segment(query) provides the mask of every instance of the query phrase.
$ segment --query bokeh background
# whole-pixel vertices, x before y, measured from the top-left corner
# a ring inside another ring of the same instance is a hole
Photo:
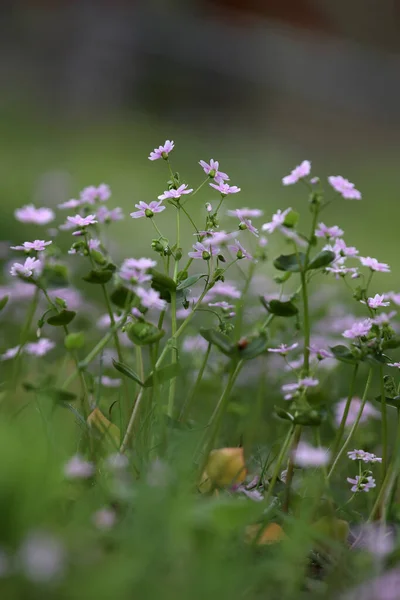
[[[161,165],[148,162],[148,152],[167,138],[176,140],[173,165],[194,188],[203,178],[197,160],[215,157],[243,192],[229,202],[237,206],[259,206],[269,215],[277,207],[299,207],[304,197],[303,190],[282,189],[280,178],[305,158],[313,160],[313,174],[341,174],[353,181],[363,194],[363,203],[338,200],[325,218],[329,225],[338,222],[346,231],[346,243],[358,246],[361,253],[394,265],[398,253],[397,234],[400,211],[398,180],[400,154],[400,5],[394,0],[285,0],[91,0],[3,0],[0,7],[0,157],[1,239],[18,241],[12,209],[30,202],[51,206],[76,195],[85,185],[107,182],[114,189],[113,201],[128,213],[139,200],[152,201],[164,188],[166,177]],[[137,253],[147,248],[148,236],[141,237],[130,218],[113,226],[114,236],[126,247],[133,244]],[[200,215],[211,196],[205,190],[193,211]],[[395,269],[390,277],[395,288],[397,280]]]

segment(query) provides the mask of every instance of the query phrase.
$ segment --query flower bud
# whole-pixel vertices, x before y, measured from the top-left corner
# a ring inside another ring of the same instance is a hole
[[[203,250],[202,255],[203,260],[210,260],[211,256],[210,252],[204,251]]]
[[[145,216],[149,218],[152,218],[154,215],[153,211],[149,209],[146,209],[145,212]]]

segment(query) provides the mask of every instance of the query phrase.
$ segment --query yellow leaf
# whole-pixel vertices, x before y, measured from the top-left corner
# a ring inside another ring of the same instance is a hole
[[[221,449],[213,450],[210,454],[202,480],[203,482],[205,477],[210,479],[213,485],[217,487],[222,487],[234,484],[241,484],[245,479],[247,472],[244,459],[243,448],[223,448]]]
[[[284,539],[286,535],[280,525],[276,523],[271,523],[266,527],[264,528],[264,525],[260,524],[251,525],[246,528],[246,540],[249,542],[253,542],[257,537],[257,545],[268,545],[273,544],[279,542]],[[261,535],[260,534],[260,528],[263,528]]]
[[[87,419],[89,426],[93,427],[101,434],[104,439],[112,444],[114,448],[119,448],[120,444],[120,431],[118,427],[106,418],[100,410],[96,407],[90,414]]]

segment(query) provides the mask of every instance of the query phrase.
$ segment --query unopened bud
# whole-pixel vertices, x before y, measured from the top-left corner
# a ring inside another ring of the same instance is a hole
[[[206,261],[210,260],[211,256],[210,252],[204,251],[203,250],[202,255],[203,260],[207,260]]]
[[[152,218],[154,215],[153,211],[149,209],[146,209],[145,212],[145,216],[149,218]]]

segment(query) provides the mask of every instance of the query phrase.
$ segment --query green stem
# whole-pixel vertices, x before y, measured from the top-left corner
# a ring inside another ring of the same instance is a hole
[[[213,344],[209,343],[205,354],[192,391],[184,403],[182,407],[181,412],[179,419],[182,422],[184,422],[191,409],[193,401],[196,395],[199,386],[202,380],[203,375],[208,361],[212,346]]]
[[[358,363],[356,363],[354,367],[353,373],[351,381],[348,395],[345,407],[341,421],[337,432],[335,441],[333,446],[332,455],[335,456],[340,446],[343,436],[345,429],[346,424],[351,403],[354,396],[354,391],[356,379],[358,371]]]
[[[200,474],[200,478],[203,473],[211,450],[215,442],[229,399],[230,393],[243,365],[243,359],[235,363],[232,364],[231,372],[224,390],[221,395],[219,400],[207,425],[206,430],[206,435],[205,448],[203,454],[203,459],[201,463]]]
[[[288,513],[289,509],[291,488],[294,472],[294,457],[301,437],[302,429],[302,425],[296,425],[294,430],[293,441],[289,458],[286,478],[285,493],[285,499],[283,504],[282,509],[284,513]]]
[[[32,301],[27,312],[26,320],[21,333],[20,337],[20,341],[19,348],[13,362],[13,372],[11,381],[12,381],[11,389],[15,390],[17,383],[19,373],[20,359],[24,348],[29,338],[29,333],[37,308],[39,300],[40,290],[38,287],[36,287]]]
[[[383,483],[386,473],[387,469],[388,449],[388,441],[387,420],[387,416],[386,395],[384,385],[383,371],[383,367],[380,367],[379,371],[380,379],[381,402],[382,428],[382,459],[381,482]]]
[[[386,472],[385,478],[382,482],[378,495],[367,522],[372,521],[380,510],[382,516],[384,516],[385,510],[384,511],[385,498],[389,496],[391,487],[394,485],[398,473],[400,449],[400,409],[397,412],[397,427],[395,443],[393,453],[390,464]]]
[[[372,379],[372,375],[373,371],[371,366],[369,371],[364,391],[360,408],[355,421],[342,447],[338,453],[328,474],[328,479],[330,479],[340,459],[343,455],[351,440],[357,428],[363,413],[364,407],[366,402],[369,389]]]
[[[125,452],[128,446],[138,414],[139,414],[139,410],[144,394],[144,388],[141,388],[138,393],[127,427],[119,452],[122,454]]]
[[[284,460],[291,442],[294,432],[294,427],[292,426],[289,431],[284,441],[279,454],[277,458],[274,470],[272,474],[271,479],[269,483],[267,493],[264,498],[264,501],[267,506],[271,499],[274,488],[277,480],[281,472],[282,468],[282,464]]]
[[[252,262],[249,267],[249,268],[243,291],[237,308],[237,312],[235,326],[235,339],[236,341],[240,340],[243,321],[244,303],[245,297],[249,289],[252,278],[254,274],[255,267],[255,263]]]
[[[192,197],[196,195],[209,180],[210,182],[210,177],[207,177],[198,187],[194,192],[189,195],[183,203],[184,204],[189,201]]]

